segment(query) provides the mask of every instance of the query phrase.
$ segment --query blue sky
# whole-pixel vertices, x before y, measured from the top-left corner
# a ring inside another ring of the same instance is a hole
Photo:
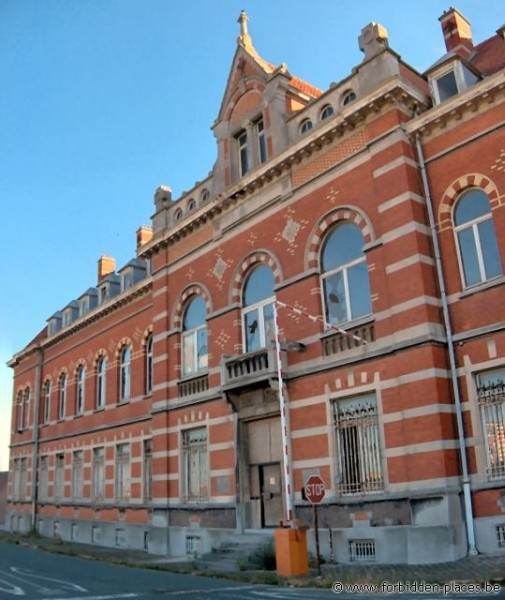
[[[6,468],[12,394],[11,371],[4,363],[42,329],[49,316],[96,283],[97,259],[103,254],[115,256],[119,268],[135,255],[135,229],[151,222],[153,192],[161,183],[171,186],[175,198],[210,172],[216,156],[211,126],[216,117],[236,44],[239,11],[244,8],[250,17],[249,30],[257,50],[267,60],[276,64],[285,62],[292,73],[323,89],[348,75],[352,67],[362,60],[357,41],[361,28],[375,20],[388,28],[391,47],[421,72],[445,52],[438,19],[450,1],[399,2],[395,0],[364,0],[352,3],[333,0],[193,0],[189,2],[157,0],[0,0],[0,201],[4,250],[0,258],[3,283],[0,299],[0,470]],[[455,5],[470,19],[476,43],[493,34],[503,22],[503,4],[495,0],[461,0]]]

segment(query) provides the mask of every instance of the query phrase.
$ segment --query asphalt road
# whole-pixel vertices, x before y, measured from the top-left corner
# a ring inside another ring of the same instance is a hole
[[[406,590],[396,593],[389,589],[384,594],[337,584],[336,591],[292,588],[241,583],[194,575],[119,566],[55,554],[6,543],[0,543],[0,600],[160,600],[327,600],[331,599],[348,600],[369,600],[379,598],[401,598],[405,600],[443,600],[461,598],[476,600],[496,598],[496,594],[465,591],[453,594],[450,590],[434,594],[424,593],[410,593]],[[505,588],[497,596],[505,599]]]

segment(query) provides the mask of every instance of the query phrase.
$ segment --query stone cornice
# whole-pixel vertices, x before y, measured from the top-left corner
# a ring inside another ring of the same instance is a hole
[[[293,167],[339,138],[357,129],[371,115],[376,115],[383,110],[393,106],[402,106],[412,112],[426,109],[426,101],[424,95],[404,80],[393,77],[374,91],[343,110],[334,118],[322,123],[309,134],[301,138],[267,163],[252,171],[238,182],[219,194],[207,205],[178,224],[167,229],[158,234],[142,248],[139,256],[147,257],[159,250],[172,245],[217,216],[222,212],[288,172]]]
[[[410,137],[419,134],[425,137],[438,133],[449,125],[453,121],[461,121],[467,114],[475,114],[483,104],[488,105],[505,98],[505,71],[501,71],[477,83],[460,93],[414,118],[405,125],[405,131]]]
[[[36,343],[30,345],[18,353],[14,355],[7,365],[12,368],[19,364],[19,362],[41,349],[46,349],[63,340],[120,308],[135,301],[149,292],[152,288],[152,278],[150,277],[143,280],[128,290],[121,293],[99,306],[84,315],[67,327],[50,336]]]

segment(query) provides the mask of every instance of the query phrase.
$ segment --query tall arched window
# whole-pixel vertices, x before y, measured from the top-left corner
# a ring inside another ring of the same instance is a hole
[[[84,365],[79,365],[76,375],[76,387],[75,410],[76,415],[82,414],[84,410],[85,392],[85,369]]]
[[[152,335],[149,335],[146,340],[145,347],[145,393],[149,395],[152,391],[153,385],[153,339]]]
[[[16,397],[16,431],[22,431],[23,427],[24,418],[23,417],[24,397],[24,393],[21,391],[19,391]]]
[[[58,419],[62,421],[65,417],[66,407],[67,382],[67,377],[65,373],[61,373],[59,380],[58,401]]]
[[[119,377],[120,389],[119,400],[124,401],[130,399],[131,387],[131,348],[128,346],[124,346],[120,354],[120,370]]]
[[[196,296],[191,300],[186,309],[183,321],[182,348],[182,371],[183,375],[188,375],[207,368],[208,362],[207,328],[206,321],[206,306],[202,297]]]
[[[489,200],[484,191],[480,189],[473,189],[464,193],[456,204],[454,215],[455,229],[458,245],[461,270],[465,287],[472,286],[502,274],[501,263]]]
[[[50,412],[51,390],[51,381],[47,380],[44,385],[43,396],[44,400],[42,418],[42,422],[45,424],[49,422],[50,418]]]
[[[30,402],[30,388],[26,388],[26,389],[24,393],[23,403],[24,401],[23,412],[23,429],[27,429],[28,427],[29,418]]]
[[[96,367],[96,408],[99,409],[104,407],[106,402],[106,382],[107,360],[105,356],[101,356],[98,360]]]
[[[266,347],[268,343],[272,341],[274,334],[273,320],[274,316],[274,276],[270,267],[264,263],[253,269],[246,281],[243,296],[243,328],[244,346],[246,353]]]
[[[370,287],[366,261],[363,251],[363,238],[361,230],[355,223],[345,222],[336,226],[329,234],[324,244],[322,252],[322,281],[325,315],[326,322],[330,324],[338,324],[347,322],[371,313]]]

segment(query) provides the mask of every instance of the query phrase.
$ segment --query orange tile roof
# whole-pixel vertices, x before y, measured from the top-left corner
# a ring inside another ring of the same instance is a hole
[[[316,87],[301,79],[296,77],[292,77],[289,82],[292,86],[301,91],[315,98],[316,98],[322,95],[323,91]]]
[[[505,40],[497,34],[492,37],[482,42],[475,46],[473,55],[470,59],[471,64],[475,66],[483,75],[489,75],[505,68]]]

